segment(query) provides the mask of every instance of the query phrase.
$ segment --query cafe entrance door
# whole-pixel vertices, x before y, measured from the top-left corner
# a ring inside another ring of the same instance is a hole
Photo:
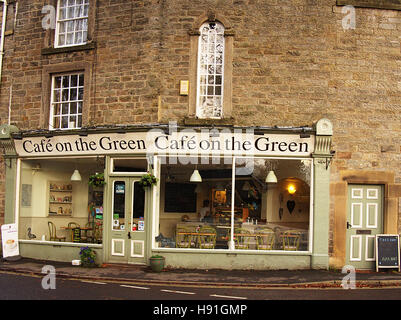
[[[354,266],[355,269],[367,269],[374,270],[375,266],[375,235],[383,233],[383,187],[379,185],[348,185],[348,209],[346,229],[346,264]]]
[[[145,190],[139,185],[140,177],[116,177],[110,179],[109,188],[111,188],[110,193],[112,195],[111,204],[111,228],[109,248],[108,261],[116,263],[146,264],[146,241]]]

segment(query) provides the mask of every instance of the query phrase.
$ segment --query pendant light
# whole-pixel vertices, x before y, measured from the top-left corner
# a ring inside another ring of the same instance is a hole
[[[277,183],[277,178],[273,170],[270,170],[268,174],[265,181],[267,183]]]
[[[80,174],[78,170],[76,169],[75,169],[71,177],[71,181],[81,181],[82,179]]]
[[[196,169],[195,169],[192,174],[190,178],[190,182],[202,182],[202,177],[200,175],[198,170]]]

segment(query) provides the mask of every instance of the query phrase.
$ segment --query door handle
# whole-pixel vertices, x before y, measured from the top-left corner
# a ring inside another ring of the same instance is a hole
[[[128,239],[131,239],[131,236],[129,231],[128,234]]]
[[[352,228],[352,226],[347,220],[347,229]]]

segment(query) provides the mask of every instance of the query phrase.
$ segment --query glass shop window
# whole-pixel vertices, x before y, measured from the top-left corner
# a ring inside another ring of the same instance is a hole
[[[210,159],[209,163],[190,164],[170,163],[167,158],[161,161],[159,231],[157,238],[157,246],[181,249],[204,249],[257,250],[272,250],[305,251],[309,250],[311,163],[309,159],[297,160],[254,158],[235,158],[235,167],[230,163],[234,159],[220,158],[219,164]],[[231,177],[235,168],[235,178]]]
[[[103,227],[103,186],[95,186],[89,185],[89,178],[95,169],[104,170],[98,159],[90,158],[83,159],[53,159],[25,160],[21,161],[20,197],[19,218],[19,238],[23,240],[90,243],[98,244],[102,243]],[[72,175],[81,179],[72,181]]]

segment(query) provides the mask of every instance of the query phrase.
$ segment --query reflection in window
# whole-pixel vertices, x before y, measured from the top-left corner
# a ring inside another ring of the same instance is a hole
[[[74,129],[82,127],[82,111],[84,95],[84,73],[75,73],[73,74],[68,74],[56,76],[53,76],[52,81],[51,109],[50,112],[50,130],[57,129]]]
[[[58,3],[57,28],[56,37],[56,47],[71,46],[76,45],[85,44],[87,40],[88,22],[89,0],[59,0]]]

